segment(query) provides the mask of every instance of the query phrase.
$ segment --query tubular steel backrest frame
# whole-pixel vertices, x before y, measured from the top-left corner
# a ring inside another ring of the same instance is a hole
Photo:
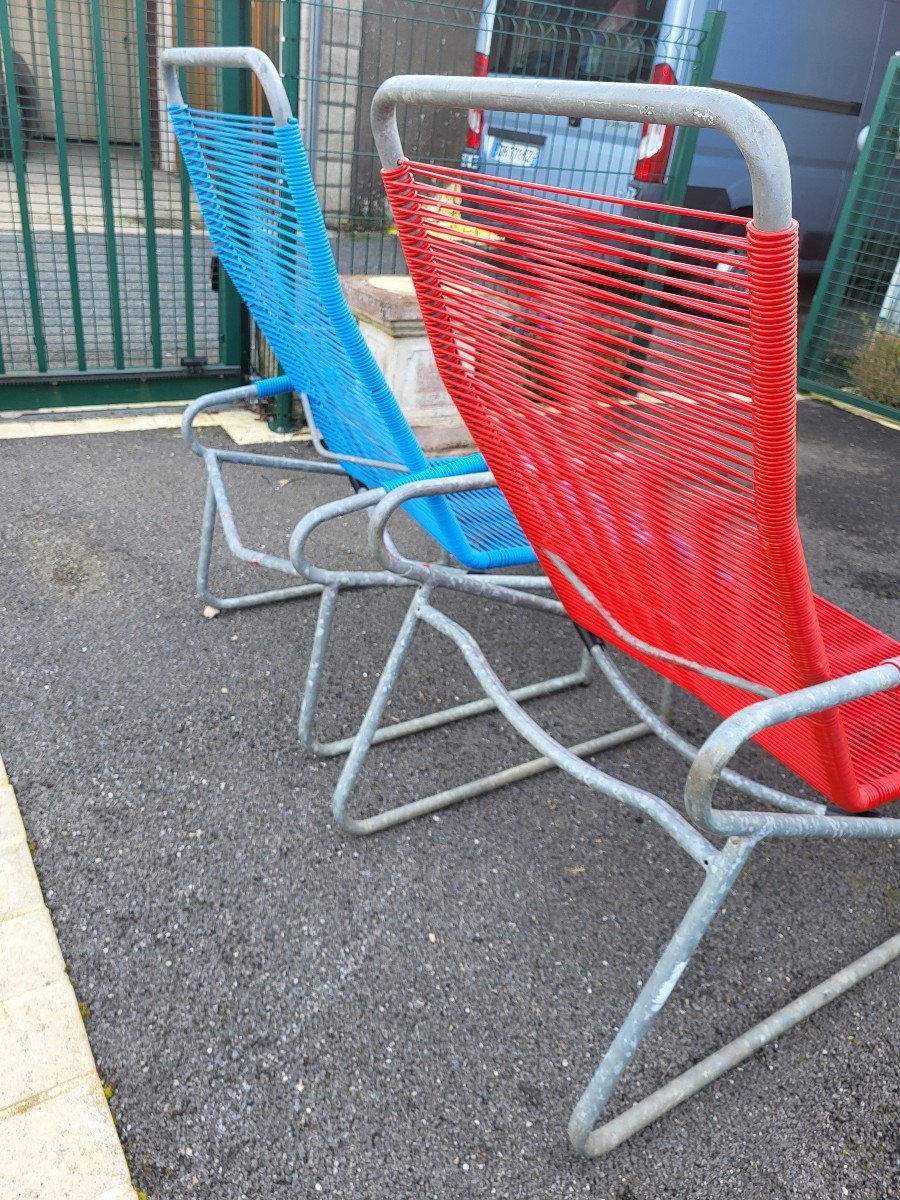
[[[391,170],[405,160],[396,120],[397,105],[402,103],[567,116],[574,118],[654,123],[718,129],[731,137],[742,153],[751,175],[755,218],[759,229],[772,233],[790,228],[792,218],[790,168],[784,144],[776,126],[763,111],[736,94],[711,88],[625,83],[587,83],[549,79],[537,85],[530,79],[482,79],[463,77],[411,75],[394,77],[380,86],[372,101],[372,129],[383,169]]]
[[[839,662],[843,641],[884,659],[897,654],[900,646],[812,595],[795,507],[796,227],[790,217],[790,169],[778,130],[758,108],[733,94],[702,88],[556,82],[537,88],[529,80],[482,80],[404,76],[382,84],[372,104],[373,125],[386,185],[443,379],[572,618],[595,635],[621,646],[728,716],[762,695],[820,684],[845,670],[880,660]],[[397,133],[396,104],[406,102],[691,125],[722,129],[739,145],[752,175],[754,220],[724,219],[726,234],[712,228],[709,215],[608,198],[600,208],[579,192],[498,181],[406,161]],[[760,735],[761,743],[836,803],[854,812],[900,795],[900,765],[890,749],[872,750],[872,732],[895,720],[896,698],[876,697],[846,711],[821,714]],[[472,321],[481,320],[481,344],[472,349]],[[731,286],[721,267],[736,263]]]
[[[182,48],[165,51],[162,58],[170,115],[209,232],[222,263],[298,391],[307,396],[314,417],[332,453],[383,461],[413,471],[424,469],[427,463],[343,298],[297,124],[273,64],[260,51],[239,47],[202,49]],[[183,102],[177,80],[177,66],[245,68],[254,71],[264,88],[273,116],[256,118],[192,109]],[[379,486],[386,470],[354,462],[354,473],[369,486]]]

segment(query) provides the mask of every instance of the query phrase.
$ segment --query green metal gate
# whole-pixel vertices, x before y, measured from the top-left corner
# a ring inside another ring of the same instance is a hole
[[[241,310],[228,286],[216,294],[209,286],[211,248],[175,153],[155,63],[161,48],[173,41],[213,43],[239,31],[227,28],[229,6],[202,0],[0,0],[0,293],[0,409],[188,398],[210,388],[209,377],[238,374],[242,355]]]
[[[224,273],[211,288],[212,249],[178,158],[156,64],[164,45],[255,44],[280,64],[290,100],[300,119],[341,273],[397,273],[405,270],[381,188],[368,120],[370,98],[384,77],[403,71],[470,74],[483,0],[71,0],[0,0],[0,411],[70,404],[119,404],[143,400],[186,399],[211,388],[210,377],[270,371],[273,366]],[[724,14],[708,14],[702,27],[666,32],[682,82],[710,82]],[[239,72],[199,72],[185,81],[189,101],[233,111],[260,111],[261,96]],[[465,142],[465,115],[442,115],[405,129],[409,149],[458,164]],[[684,196],[697,131],[680,132],[665,183],[665,199],[677,204]],[[577,0],[527,6],[542,13],[528,37],[558,39],[559,20],[575,11],[597,15]],[[641,41],[640,60],[649,64],[662,29],[658,22],[641,20],[630,37]]]
[[[897,419],[900,408],[900,54],[895,54],[889,64],[869,129],[805,327],[799,351],[799,380],[801,388]]]

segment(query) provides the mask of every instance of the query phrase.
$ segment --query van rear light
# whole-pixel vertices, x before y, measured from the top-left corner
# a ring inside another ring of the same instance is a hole
[[[478,169],[478,157],[481,147],[484,114],[482,109],[473,109],[468,111],[467,125],[466,150],[462,157],[462,167],[470,169]],[[473,73],[474,77],[485,77],[488,73],[488,54],[476,52],[474,62]]]
[[[664,181],[670,158],[676,127],[657,124],[643,124],[634,179],[643,183],[659,183]],[[675,74],[669,63],[658,63],[653,70],[651,82],[657,84],[678,84]]]

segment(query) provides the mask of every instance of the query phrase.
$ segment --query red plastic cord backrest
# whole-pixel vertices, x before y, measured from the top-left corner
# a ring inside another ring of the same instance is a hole
[[[605,199],[407,162],[383,176],[442,378],[573,620],[691,690],[725,716],[758,695],[635,650],[621,632],[668,653],[781,693],[832,677],[795,519],[796,228],[763,234],[745,220]],[[763,744],[817,788],[848,807],[858,806],[858,789],[840,717],[834,713],[791,723],[760,736]]]

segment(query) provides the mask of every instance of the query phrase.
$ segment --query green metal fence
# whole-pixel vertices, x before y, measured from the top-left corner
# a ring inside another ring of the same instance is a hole
[[[896,418],[900,409],[900,53],[890,62],[820,282],[817,288],[800,345],[799,375],[801,388]]]
[[[328,4],[311,0],[283,0],[284,49],[282,68],[291,93],[296,96],[317,186],[342,273],[397,273],[405,270],[386,210],[368,117],[372,96],[380,81],[396,73],[472,74],[484,0],[339,0]],[[582,0],[524,4],[499,0],[493,31],[491,69],[551,75],[572,75],[576,68],[565,60],[565,50],[588,24],[595,29],[617,4]],[[663,42],[679,83],[708,84],[711,78],[725,14],[711,12],[697,28],[671,28],[644,15],[623,22],[613,18],[603,43],[604,65],[593,77],[648,78],[656,50]],[[466,145],[466,115],[459,112],[401,113],[403,143],[412,155],[458,165]],[[665,178],[667,199],[676,204],[684,196],[697,131],[681,132]],[[596,144],[604,135],[603,122],[584,122],[579,141]],[[626,184],[634,174],[633,153],[615,167]],[[663,3],[639,3],[640,13],[662,12]],[[580,181],[570,173],[559,181],[577,187]],[[508,62],[512,50],[521,51],[519,64]]]
[[[341,273],[399,273],[405,269],[383,196],[368,118],[370,99],[381,80],[398,72],[472,73],[483,0],[48,0],[0,0],[0,411],[54,404],[121,403],[143,399],[185,399],[211,387],[208,378],[274,368],[263,342],[255,336],[225,275],[211,288],[212,249],[178,159],[156,64],[165,44],[256,44],[278,63],[301,123]],[[647,78],[661,43],[680,82],[709,83],[721,32],[722,14],[709,14],[700,28],[671,30],[652,19],[611,17],[594,59],[597,77]],[[521,4],[498,0],[491,69],[519,70],[505,61],[521,51],[521,70],[546,76],[571,72],[563,63],[566,47],[616,5],[579,2]],[[466,116],[460,113],[405,114],[404,144],[413,154],[459,164],[466,142]],[[189,101],[233,111],[261,110],[260,91],[238,73],[192,72],[185,82]],[[677,204],[684,194],[697,131],[680,132],[665,180],[665,198]],[[603,138],[603,123],[584,123],[583,144]],[[617,167],[626,183],[635,168],[633,149]],[[638,9],[651,16],[663,10],[662,0],[646,0]]]
[[[214,43],[224,34],[215,5],[188,0],[0,0],[0,56],[2,60],[0,135],[0,409],[187,397],[209,387],[208,375],[236,374],[240,367],[240,313],[228,295],[218,296],[209,287],[210,244],[195,206],[181,178],[156,67],[159,49],[174,40]]]

